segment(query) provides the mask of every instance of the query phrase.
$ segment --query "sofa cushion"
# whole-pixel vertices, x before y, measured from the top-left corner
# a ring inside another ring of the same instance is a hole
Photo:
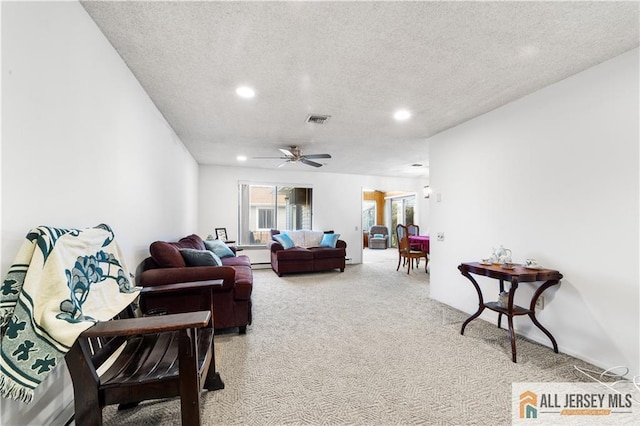
[[[153,259],[161,268],[175,267],[185,267],[186,264],[177,247],[173,244],[161,241],[156,241],[150,245],[150,252]]]
[[[285,250],[293,248],[297,245],[294,241],[291,236],[286,233],[280,233],[282,234],[275,235],[274,234],[273,239],[282,245],[282,246]]]
[[[337,248],[319,247],[312,250],[314,258],[315,259],[338,258],[344,258],[346,255],[346,250],[343,248]]]
[[[335,234],[324,234],[324,235],[319,245],[320,247],[324,247],[335,248],[338,240],[341,234],[337,234],[333,233]]]
[[[211,251],[216,254],[219,258],[232,257],[236,255],[223,241],[219,240],[207,240],[203,242],[206,248],[206,249]]]
[[[221,260],[216,254],[211,251],[207,250],[199,250],[188,248],[179,249],[180,253],[184,259],[187,266],[222,266]]]
[[[224,266],[232,266],[235,272],[234,285],[234,299],[239,300],[249,300],[252,292],[253,275],[250,258],[246,254],[233,257],[226,257],[221,260]]]
[[[313,261],[313,252],[308,249],[300,247],[296,247],[291,249],[278,252],[278,261]]]
[[[190,236],[181,238],[178,242],[173,244],[178,246],[180,248],[190,248],[198,250],[205,250],[206,248],[202,239],[202,238],[195,234],[188,235]]]
[[[251,262],[249,257],[245,255],[239,255],[241,256],[230,257],[226,257],[221,259],[223,266],[233,266],[231,267],[240,266],[244,266],[251,267]]]

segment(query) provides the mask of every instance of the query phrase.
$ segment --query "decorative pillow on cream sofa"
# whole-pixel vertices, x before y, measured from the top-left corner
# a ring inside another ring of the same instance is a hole
[[[279,233],[281,234],[274,235],[273,238],[275,240],[282,245],[285,250],[288,249],[296,247],[296,245],[292,238],[286,233]]]
[[[320,247],[323,247],[336,248],[337,242],[341,234],[337,234],[333,233],[335,234],[328,234],[324,235],[320,244]]]

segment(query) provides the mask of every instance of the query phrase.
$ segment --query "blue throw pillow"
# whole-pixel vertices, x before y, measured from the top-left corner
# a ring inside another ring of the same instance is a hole
[[[219,258],[232,257],[236,255],[223,241],[219,240],[205,240],[204,243],[206,248],[217,255]]]
[[[222,263],[220,259],[216,254],[211,251],[207,250],[199,250],[195,249],[183,248],[184,249],[179,249],[180,253],[184,259],[187,266],[222,266]]]
[[[277,234],[273,236],[274,241],[275,240],[282,245],[284,249],[289,249],[295,247],[295,244],[291,237],[285,233],[280,233],[282,234]]]
[[[326,247],[335,248],[338,240],[341,234],[337,234],[333,233],[335,234],[324,234],[324,235],[320,244],[320,247]]]

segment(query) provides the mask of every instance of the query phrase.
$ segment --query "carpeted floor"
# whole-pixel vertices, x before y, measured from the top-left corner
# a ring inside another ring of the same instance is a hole
[[[408,274],[396,271],[397,251],[387,250],[365,252],[365,264],[347,266],[345,273],[331,272],[278,277],[269,269],[254,270],[253,321],[246,335],[226,334],[215,336],[217,366],[226,386],[225,390],[202,393],[202,422],[206,425],[280,425],[284,424],[337,425],[370,425],[421,424],[434,425],[499,425],[511,423],[511,383],[584,381],[574,373],[573,364],[594,368],[572,357],[555,353],[548,347],[518,338],[518,364],[512,363],[507,332],[478,319],[467,327],[465,337],[459,334],[461,324],[468,315],[429,299],[429,279],[422,269]],[[179,399],[145,402],[135,409],[118,412],[115,406],[104,409],[105,425],[171,425],[180,423]]]

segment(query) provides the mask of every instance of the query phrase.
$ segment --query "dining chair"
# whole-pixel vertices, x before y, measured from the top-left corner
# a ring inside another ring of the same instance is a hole
[[[407,270],[408,275],[413,267],[413,260],[415,259],[417,263],[421,258],[425,258],[425,272],[427,272],[428,257],[427,253],[421,250],[412,250],[409,243],[407,226],[400,224],[396,226],[396,233],[398,244],[399,259],[396,271],[400,269],[400,264],[404,258],[404,262],[403,267],[406,263],[408,269]]]
[[[420,235],[419,232],[419,225],[411,224],[407,224],[406,226],[408,235],[411,236],[416,236]],[[420,244],[410,244],[411,249],[416,250],[421,250],[421,248]]]

